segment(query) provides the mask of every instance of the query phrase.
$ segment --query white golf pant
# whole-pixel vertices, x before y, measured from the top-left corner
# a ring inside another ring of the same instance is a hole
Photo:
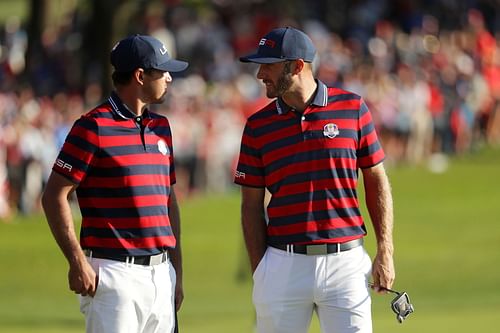
[[[322,332],[327,333],[372,333],[371,306],[371,300],[367,284],[371,269],[371,260],[363,247],[359,246],[353,249],[336,254],[320,255],[308,255],[289,253],[285,251],[269,247],[254,273],[253,301],[256,309],[257,321],[257,328],[259,333],[306,333],[309,328],[313,311],[317,312]]]
[[[86,316],[86,333],[172,333],[174,328],[174,303],[175,271],[169,260],[155,266],[147,266],[96,258],[87,258],[99,277],[99,281],[95,296],[80,296],[80,310]]]

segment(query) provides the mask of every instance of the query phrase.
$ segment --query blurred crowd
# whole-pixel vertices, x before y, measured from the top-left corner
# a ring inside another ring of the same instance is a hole
[[[262,84],[255,79],[257,67],[239,62],[237,57],[256,48],[259,38],[274,26],[294,25],[310,35],[319,51],[314,66],[318,78],[328,85],[350,90],[362,96],[371,110],[387,156],[387,165],[428,163],[437,157],[468,153],[484,145],[500,146],[500,34],[486,24],[484,12],[468,7],[456,27],[444,29],[439,18],[431,14],[423,14],[418,22],[408,26],[385,18],[380,6],[386,1],[360,1],[365,5],[352,8],[349,14],[351,30],[333,31],[320,18],[312,16],[296,19],[266,11],[254,11],[232,17],[225,12],[205,9],[201,11],[181,6],[170,12],[150,10],[144,12],[139,33],[150,34],[164,41],[173,56],[189,61],[191,65],[188,72],[173,79],[166,103],[151,108],[168,117],[172,125],[177,178],[177,192],[182,198],[201,192],[224,192],[232,189],[232,178],[245,118],[268,103]],[[108,94],[98,83],[87,80],[81,89],[63,89],[74,84],[71,77],[71,66],[61,66],[71,62],[72,52],[78,52],[78,28],[73,23],[44,35],[44,45],[54,60],[40,65],[36,73],[46,80],[37,84],[11,85],[23,70],[27,39],[21,23],[14,18],[7,21],[0,36],[0,82],[0,220],[6,220],[15,213],[30,214],[39,210],[39,197],[56,156],[74,120],[94,106]]]

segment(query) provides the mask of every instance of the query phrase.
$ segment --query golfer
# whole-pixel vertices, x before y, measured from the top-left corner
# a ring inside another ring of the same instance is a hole
[[[171,58],[163,44],[158,40],[149,36],[135,35],[123,39],[111,50],[111,62],[114,67],[112,78],[115,89],[108,99],[75,122],[55,162],[42,199],[43,207],[51,230],[69,265],[69,288],[80,296],[80,307],[86,319],[86,331],[90,333],[133,333],[174,332],[175,311],[179,309],[183,299],[179,211],[174,190],[175,176],[171,130],[167,119],[150,111],[147,105],[162,103],[172,80],[170,73],[184,70],[189,64]],[[82,215],[82,222],[79,242],[76,236],[68,198],[75,190]]]
[[[384,154],[376,133],[370,112],[360,96],[348,91],[328,87],[313,76],[312,65],[316,51],[311,39],[303,32],[294,28],[288,27],[273,29],[260,40],[256,53],[239,59],[244,62],[252,62],[260,65],[257,76],[265,85],[267,97],[273,99],[269,104],[248,118],[243,134],[235,182],[241,186],[242,199],[241,210],[243,230],[254,278],[253,301],[256,309],[258,333],[307,333],[313,311],[317,313],[322,332],[332,333],[372,332],[371,303],[368,282],[372,279],[376,290],[381,292],[392,285],[395,277],[392,240],[393,214],[391,189],[383,166]],[[366,229],[357,198],[358,170],[362,172],[367,207],[375,231],[377,250],[373,264],[363,246]],[[265,215],[264,200],[265,188],[272,194]]]

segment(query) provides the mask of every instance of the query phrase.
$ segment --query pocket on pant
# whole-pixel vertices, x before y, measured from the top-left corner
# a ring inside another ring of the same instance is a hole
[[[261,271],[262,271],[263,266],[265,266],[265,262],[266,258],[267,250],[266,251],[261,259],[258,264],[255,270],[252,275],[254,282],[258,277]]]

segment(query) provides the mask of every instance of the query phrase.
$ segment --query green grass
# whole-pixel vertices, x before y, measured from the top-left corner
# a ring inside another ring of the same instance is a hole
[[[496,332],[500,307],[500,266],[500,151],[488,150],[464,158],[454,159],[445,174],[434,174],[420,167],[402,167],[389,169],[389,174],[393,188],[395,205],[395,234],[397,278],[394,289],[408,291],[416,311],[403,325],[398,324],[389,306],[393,295],[373,295],[374,332]],[[222,196],[209,196],[191,199],[182,203],[185,292],[185,301],[179,316],[182,333],[253,332],[253,310],[251,302],[251,282],[248,278],[241,281],[236,278],[241,260],[245,260],[239,223],[239,197],[236,187],[234,193]],[[77,298],[68,290],[66,262],[56,245],[42,216],[19,218],[10,224],[0,224],[0,333],[8,333],[71,333],[84,331],[83,318],[78,311]],[[367,250],[373,255],[374,241],[372,227],[368,224]],[[314,319],[310,332],[319,332],[318,322]]]

